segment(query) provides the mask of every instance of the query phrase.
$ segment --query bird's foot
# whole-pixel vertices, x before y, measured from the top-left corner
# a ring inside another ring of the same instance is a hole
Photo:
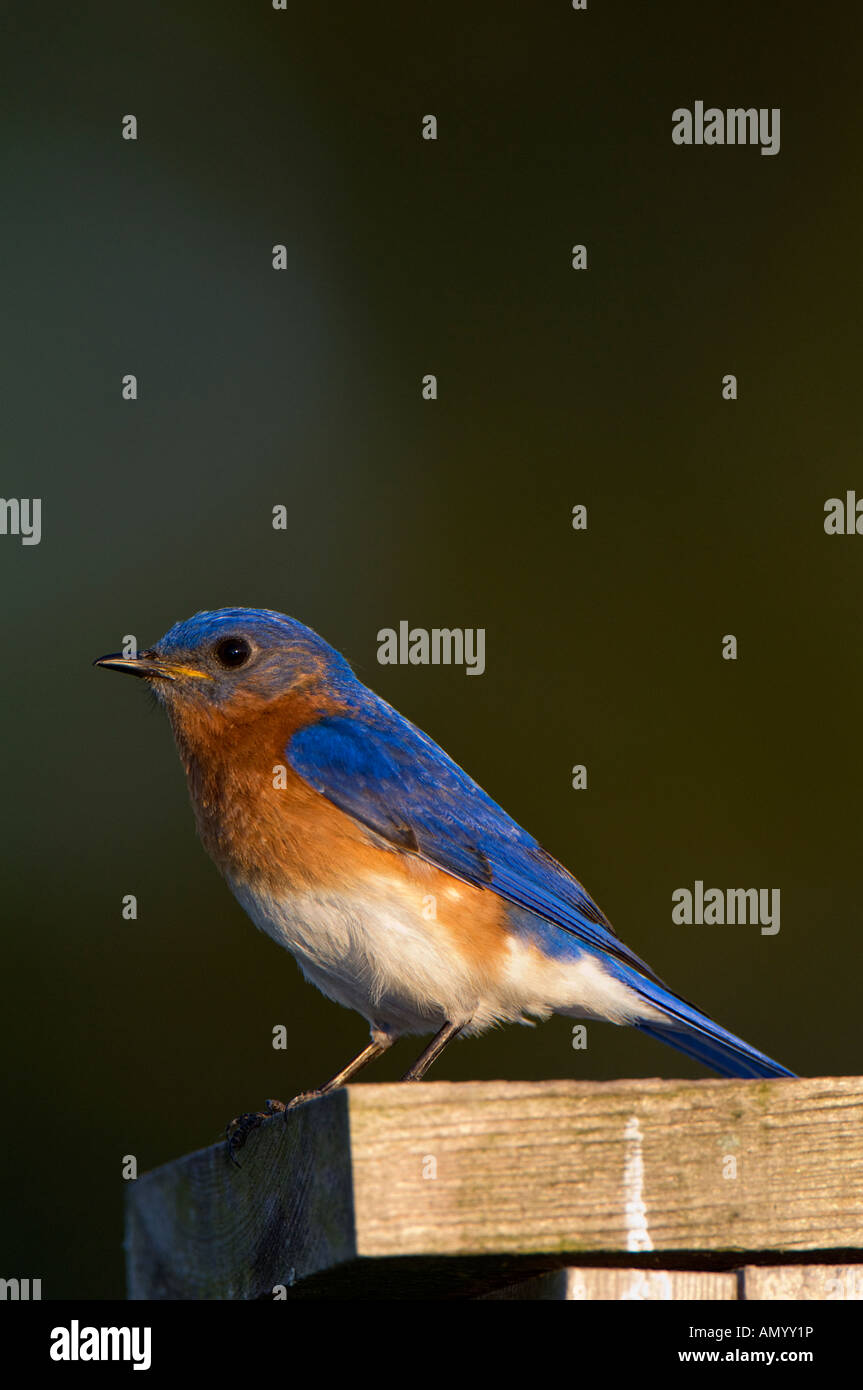
[[[278,1113],[285,1112],[289,1108],[278,1099],[267,1099],[265,1111],[248,1112],[234,1118],[226,1128],[226,1146],[229,1159],[235,1166],[240,1167],[237,1155],[246,1142],[249,1135],[266,1119]]]
[[[286,1119],[289,1111],[291,1111],[314,1099],[319,1098],[327,1093],[325,1089],[317,1089],[303,1092],[294,1097],[287,1105],[283,1107]]]

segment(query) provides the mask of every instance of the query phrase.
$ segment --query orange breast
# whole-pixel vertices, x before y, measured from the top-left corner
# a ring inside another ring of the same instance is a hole
[[[413,854],[386,846],[361,824],[313,789],[287,764],[284,750],[293,732],[323,714],[342,712],[338,702],[323,703],[319,693],[299,693],[264,702],[241,697],[222,707],[196,702],[170,712],[203,844],[221,871],[232,879],[280,897],[290,893],[384,894],[390,889],[447,949],[454,949],[473,964],[495,970],[506,950],[507,927],[505,903],[494,893],[469,885]]]

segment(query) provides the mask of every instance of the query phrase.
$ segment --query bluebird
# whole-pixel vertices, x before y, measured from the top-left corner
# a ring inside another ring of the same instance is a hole
[[[306,978],[331,999],[361,1014],[370,1026],[370,1043],[325,1085],[232,1123],[240,1141],[264,1113],[282,1111],[341,1086],[403,1035],[435,1035],[402,1079],[418,1082],[454,1037],[477,1035],[498,1024],[546,1019],[553,1013],[635,1027],[727,1077],[788,1077],[794,1074],[719,1025],[667,987],[621,940],[586,890],[423,732],[360,682],[344,658],[308,627],[280,613],[263,609],[227,608],[197,613],[136,657],[109,654],[94,664],[143,678],[169,716],[203,843],[251,920],[293,954]]]

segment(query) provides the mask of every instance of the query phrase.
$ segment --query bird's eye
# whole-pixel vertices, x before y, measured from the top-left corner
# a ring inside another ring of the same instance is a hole
[[[238,668],[247,662],[251,654],[251,647],[246,639],[239,637],[226,637],[217,643],[214,649],[214,655],[221,665],[227,668]]]

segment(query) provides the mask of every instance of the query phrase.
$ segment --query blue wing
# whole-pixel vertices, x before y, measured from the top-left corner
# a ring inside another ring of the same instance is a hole
[[[373,696],[374,704],[358,706],[357,715],[325,718],[294,733],[285,751],[289,763],[311,786],[393,846],[411,852],[476,887],[489,888],[508,901],[551,922],[560,929],[560,954],[570,954],[575,941],[608,955],[659,983],[651,969],[625,946],[585,889],[428,737],[384,702]]]
[[[673,1046],[721,1073],[733,1076],[792,1076],[791,1072],[724,1029],[674,993],[617,936],[609,922],[578,881],[555,860],[426,735],[369,691],[350,701],[350,715],[326,717],[297,731],[289,741],[285,755],[292,768],[311,786],[390,845],[415,854],[476,887],[491,889],[525,914],[511,914],[512,929],[535,936],[539,918],[545,952],[570,958],[585,950],[601,955],[605,967],[666,1015],[668,1024],[636,1024],[648,1035]]]

